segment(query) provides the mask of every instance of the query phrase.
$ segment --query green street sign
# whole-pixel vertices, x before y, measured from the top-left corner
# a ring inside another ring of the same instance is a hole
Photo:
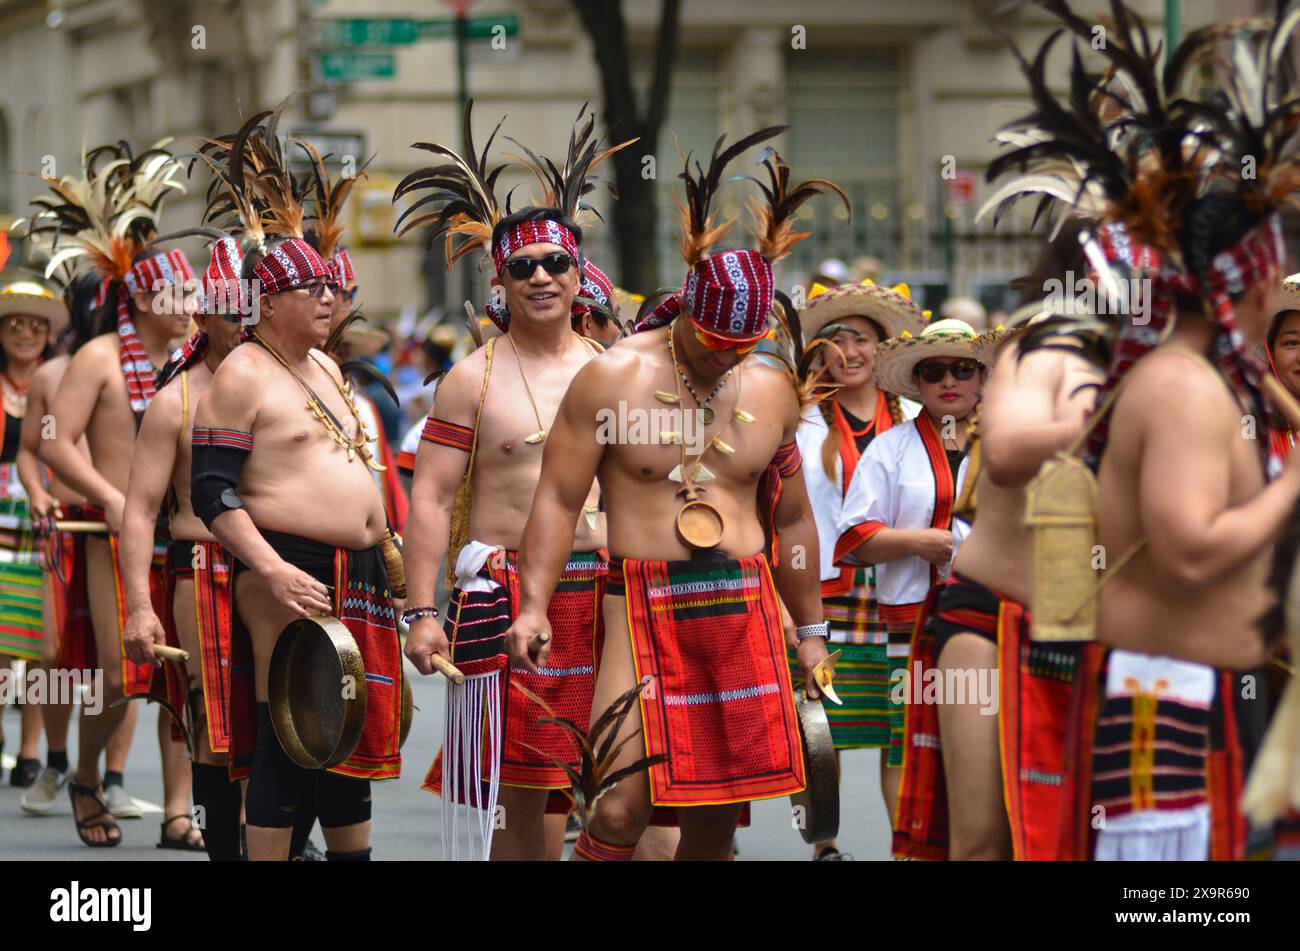
[[[322,79],[343,82],[376,79],[393,79],[396,74],[396,55],[391,53],[342,52],[323,52],[319,57]]]
[[[495,35],[494,30],[498,27],[503,28],[505,37],[516,37],[519,30],[519,17],[510,13],[467,18],[466,25],[466,34],[468,39],[491,39]],[[416,31],[420,40],[443,38],[453,38],[456,33],[456,21],[453,17],[416,21]]]
[[[408,18],[347,18],[321,20],[321,40],[323,46],[333,48],[408,45],[416,41],[418,33],[416,21]]]

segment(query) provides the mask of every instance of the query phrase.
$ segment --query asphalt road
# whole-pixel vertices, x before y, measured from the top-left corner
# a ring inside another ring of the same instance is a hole
[[[24,791],[10,786],[7,779],[19,738],[18,709],[6,706],[2,720],[6,739],[4,778],[0,785],[0,860],[167,861],[207,861],[204,856],[156,849],[161,816],[161,772],[153,706],[142,710],[126,773],[126,788],[147,810],[143,820],[122,822],[123,843],[114,849],[87,849],[78,842],[66,794],[49,816],[35,817],[23,812],[18,804]],[[444,679],[412,677],[417,713],[403,755],[403,776],[397,780],[373,784],[374,831],[373,844],[375,860],[429,860],[441,858],[440,800],[419,787],[440,743],[444,705]],[[878,781],[878,754],[875,750],[851,751],[842,757],[841,820],[840,849],[861,860],[889,858],[887,821]],[[754,803],[751,827],[738,831],[739,860],[802,860],[812,851],[793,828],[787,798]],[[76,717],[70,747],[75,762]],[[313,837],[320,847],[324,844],[318,829]]]

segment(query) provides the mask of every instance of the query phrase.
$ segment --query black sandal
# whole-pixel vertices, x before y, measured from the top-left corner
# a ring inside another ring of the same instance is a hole
[[[88,787],[69,777],[68,788],[78,835],[84,845],[91,848],[112,847],[119,845],[122,838],[120,828],[114,820],[97,787]],[[76,800],[78,796],[93,799],[101,808],[96,812],[82,819],[76,819]],[[94,827],[101,827],[105,829],[106,841],[94,841],[88,838],[85,830]],[[111,834],[116,832],[116,838]]]
[[[165,818],[161,824],[160,839],[156,848],[163,849],[206,853],[206,847],[202,840],[202,831],[194,824],[191,816],[186,814],[179,814]],[[180,819],[184,819],[189,822],[189,829],[179,838],[170,838],[167,834],[167,826]],[[199,833],[199,843],[195,843],[190,839],[191,833]]]

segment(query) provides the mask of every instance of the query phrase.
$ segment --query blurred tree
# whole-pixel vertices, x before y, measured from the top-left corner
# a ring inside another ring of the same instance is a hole
[[[620,285],[643,294],[657,286],[657,216],[655,179],[645,176],[644,156],[656,155],[658,135],[669,103],[671,73],[677,50],[681,0],[662,0],[654,57],[652,80],[643,112],[638,107],[633,82],[621,0],[572,0],[594,47],[604,94],[604,117],[610,143],[638,136],[641,142],[612,156],[619,198],[613,208],[613,226],[618,240]]]

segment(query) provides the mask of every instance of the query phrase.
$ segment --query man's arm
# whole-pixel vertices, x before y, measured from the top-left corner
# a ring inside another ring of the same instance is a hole
[[[191,496],[195,511],[220,543],[267,582],[277,601],[304,617],[332,613],[333,607],[327,587],[305,572],[285,562],[265,540],[244,508],[226,506],[227,493],[218,490],[223,480],[238,485],[238,476],[219,466],[207,464],[196,441],[191,486]],[[197,406],[195,414],[195,429],[223,429],[252,434],[261,399],[260,374],[252,359],[236,351],[222,363]],[[219,506],[212,501],[214,497],[223,500]]]
[[[157,516],[164,499],[175,466],[180,425],[180,407],[173,387],[166,387],[154,399],[144,416],[134,449],[123,510],[119,558],[126,598],[128,615],[124,635],[125,650],[129,659],[137,663],[162,664],[154,655],[153,644],[165,642],[165,634],[153,608],[150,587],[150,572]]]
[[[796,626],[818,624],[824,619],[820,591],[820,550],[814,514],[807,496],[802,466],[792,473],[789,466],[782,475],[782,491],[775,513],[779,552],[773,575],[780,599],[790,613]],[[817,699],[821,693],[812,675],[814,667],[827,656],[826,638],[818,636],[806,637],[798,643],[797,657],[805,676],[806,695],[811,699]],[[798,402],[792,395],[782,440],[783,446],[794,442],[799,420]],[[801,551],[800,567],[795,567],[794,551]]]
[[[528,520],[523,533],[519,555],[520,611],[507,636],[513,663],[532,672],[544,664],[551,644],[543,644],[535,658],[529,655],[528,644],[537,633],[551,633],[546,611],[572,547],[577,520],[593,485],[606,447],[596,439],[598,410],[612,406],[618,387],[622,360],[612,356],[593,359],[574,378],[559,408],[556,420],[547,437],[541,473]]]
[[[44,518],[57,510],[58,501],[46,490],[39,461],[42,421],[46,405],[46,380],[39,370],[33,377],[29,388],[27,408],[20,431],[20,446],[16,464],[20,481],[28,498],[30,509],[34,518]]]
[[[438,388],[434,405],[416,451],[416,462],[411,487],[411,503],[404,535],[404,560],[409,608],[435,606],[438,573],[444,558],[456,559],[458,552],[448,552],[450,521],[459,485],[468,468],[469,454],[467,443],[471,440],[482,382],[481,364],[476,359],[447,374]],[[438,654],[450,661],[449,641],[439,619],[424,616],[411,621],[403,652],[423,675],[433,674],[432,655]]]
[[[1293,453],[1280,477],[1248,500],[1235,506],[1230,503],[1232,443],[1243,438],[1241,424],[1223,409],[1223,385],[1189,360],[1163,357],[1149,370],[1142,391],[1128,396],[1141,399],[1143,418],[1140,447],[1139,496],[1142,527],[1147,537],[1153,568],[1172,590],[1192,591],[1214,582],[1256,558],[1276,540],[1300,493],[1300,453]],[[1169,425],[1172,420],[1187,420],[1187,425]]]
[[[1023,486],[1035,476],[1043,462],[1068,446],[1080,431],[1079,418],[1057,419],[1056,408],[1060,389],[1067,376],[1063,355],[1058,351],[1034,352],[1019,360],[1017,347],[1007,347],[1001,355],[984,394],[979,423],[982,460],[991,480],[998,486],[1011,488]],[[1095,401],[1096,390],[1089,388],[1074,398],[1087,407]]]
[[[51,403],[50,412],[54,419],[53,437],[45,445],[45,458],[60,480],[82,495],[90,502],[103,508],[111,531],[120,531],[122,507],[124,503],[123,494],[98,472],[90,459],[77,449],[106,383],[104,364],[98,349],[93,341],[74,356],[63,377]]]

